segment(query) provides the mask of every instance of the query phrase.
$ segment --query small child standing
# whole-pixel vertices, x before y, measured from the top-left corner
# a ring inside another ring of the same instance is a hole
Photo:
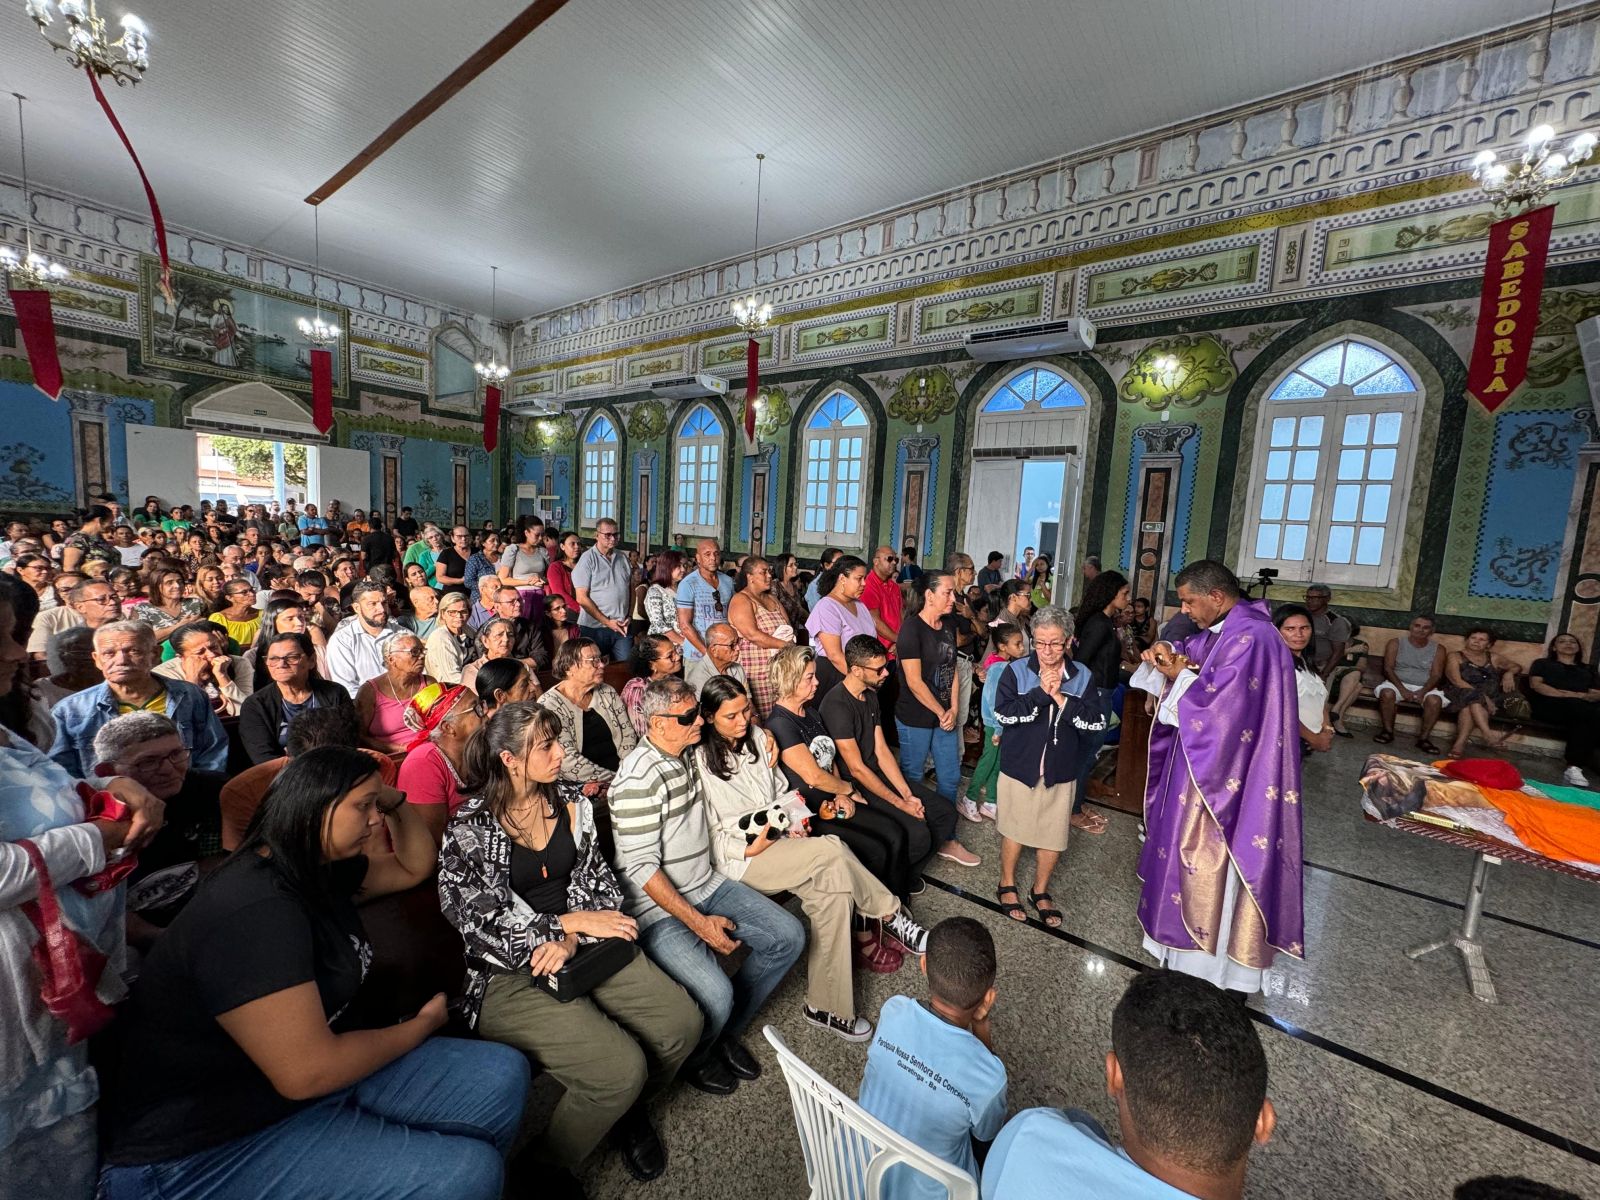
[[[863,1109],[927,1151],[972,1174],[978,1173],[972,1140],[991,1141],[1002,1127],[1006,1115],[1007,1072],[993,1051],[989,1017],[995,1002],[996,955],[992,938],[984,926],[968,917],[944,919],[929,933],[922,968],[928,980],[929,1000],[925,1006],[904,995],[893,996],[883,1005],[861,1085],[859,1101]],[[886,1173],[882,1195],[888,1200],[946,1200],[944,1186],[903,1164]]]
[[[995,704],[1001,671],[993,669],[1023,656],[1026,645],[1021,628],[1011,625],[996,626],[996,651],[983,662],[984,684],[981,696],[981,709],[984,741],[982,754],[974,769],[965,797],[958,804],[958,812],[969,821],[994,820],[997,814],[995,799],[1000,760],[998,724],[995,715]]]

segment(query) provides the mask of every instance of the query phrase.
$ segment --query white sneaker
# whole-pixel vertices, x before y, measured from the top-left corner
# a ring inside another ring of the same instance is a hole
[[[929,933],[915,921],[907,909],[902,905],[893,916],[883,924],[883,930],[910,954],[920,955],[925,953]]]
[[[853,1042],[862,1042],[870,1039],[874,1028],[865,1018],[858,1016],[847,1018],[803,1004],[803,1017],[807,1022],[835,1033],[843,1039]]]
[[[1590,787],[1589,781],[1582,769],[1576,766],[1568,766],[1564,771],[1562,779],[1564,784],[1568,786],[1583,788]]]
[[[979,807],[979,813],[984,819],[992,821],[997,821],[997,807],[995,803],[991,802],[987,802]]]
[[[956,805],[959,815],[970,822],[979,823],[984,819],[981,809],[969,798],[963,796],[958,800]]]

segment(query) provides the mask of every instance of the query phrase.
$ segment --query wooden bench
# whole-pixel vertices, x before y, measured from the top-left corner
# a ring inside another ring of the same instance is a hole
[[[1379,704],[1374,690],[1383,680],[1384,655],[1380,653],[1368,653],[1363,658],[1361,668],[1361,689],[1352,707],[1359,705],[1376,713]],[[1563,730],[1534,720],[1519,721],[1497,714],[1491,719],[1494,727],[1564,742],[1565,734]],[[1529,674],[1518,671],[1517,686],[1520,693],[1531,698],[1532,694]],[[1399,707],[1405,711],[1420,713],[1422,704],[1409,701],[1399,701]],[[1330,695],[1330,703],[1337,699],[1337,695]],[[1440,720],[1450,719],[1447,711]]]

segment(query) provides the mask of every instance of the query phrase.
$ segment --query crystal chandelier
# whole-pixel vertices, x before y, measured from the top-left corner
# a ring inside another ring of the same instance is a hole
[[[317,293],[317,275],[320,270],[320,206],[313,206],[314,222],[314,266],[311,283],[313,296],[316,303],[315,319],[298,318],[297,326],[313,347],[329,347],[341,337],[341,329],[330,321],[324,322],[320,309],[320,298]]]
[[[1498,215],[1503,218],[1522,213],[1540,206],[1549,192],[1571,181],[1580,166],[1592,156],[1600,138],[1586,130],[1575,135],[1563,151],[1556,147],[1557,132],[1549,123],[1539,123],[1529,130],[1520,149],[1507,151],[1505,162],[1493,150],[1485,149],[1474,158],[1471,165],[1472,174]],[[1557,0],[1552,0],[1547,20],[1544,42],[1544,55],[1549,59]],[[1543,90],[1542,75],[1540,87],[1529,112],[1537,113]]]
[[[51,282],[65,278],[69,273],[66,268],[35,252],[31,241],[31,200],[26,161],[25,132],[23,113],[24,95],[13,93],[17,102],[22,181],[25,248],[22,254],[7,246],[0,246],[0,268],[6,273],[8,290],[45,290]]]
[[[149,67],[148,31],[141,19],[129,12],[120,18],[121,37],[114,41],[108,39],[105,19],[98,14],[94,0],[57,0],[61,17],[66,21],[66,41],[57,40],[48,30],[53,20],[51,0],[24,0],[25,11],[34,21],[45,40],[57,51],[66,51],[72,67],[89,67],[99,76],[111,76],[119,85],[138,82]]]
[[[732,304],[732,312],[738,326],[747,338],[754,338],[768,326],[773,310],[771,304],[761,300],[758,294],[753,292],[747,297],[736,299]],[[758,153],[756,157],[758,164],[758,181],[756,203],[753,263],[759,251],[759,236],[760,206],[764,153]]]
[[[493,354],[493,346],[490,345],[491,353],[487,362],[474,362],[474,369],[478,376],[487,384],[496,385],[504,381],[510,374],[510,366],[497,363]],[[490,336],[494,336],[497,302],[497,267],[491,266],[491,313]]]
[[[1600,139],[1596,134],[1586,130],[1575,135],[1563,151],[1556,148],[1556,132],[1551,125],[1542,123],[1529,130],[1522,151],[1508,151],[1508,161],[1501,161],[1494,150],[1484,150],[1473,159],[1472,174],[1499,215],[1505,217],[1538,207],[1550,191],[1572,180],[1580,166],[1591,157]]]

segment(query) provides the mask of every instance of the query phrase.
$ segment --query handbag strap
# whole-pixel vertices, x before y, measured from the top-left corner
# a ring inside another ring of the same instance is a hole
[[[40,965],[43,970],[47,961],[48,976],[56,980],[72,980],[82,972],[73,935],[63,922],[59,901],[42,850],[31,840],[23,839],[18,842],[28,856],[38,881],[37,899],[22,904],[22,909],[37,929],[40,936],[36,954],[42,949],[44,960]]]
[[[61,913],[58,898],[44,856],[38,846],[32,840],[22,839],[17,842],[27,855],[34,870],[38,883],[38,893],[36,899],[23,907],[37,909],[37,915],[30,914],[42,934],[61,924]]]

